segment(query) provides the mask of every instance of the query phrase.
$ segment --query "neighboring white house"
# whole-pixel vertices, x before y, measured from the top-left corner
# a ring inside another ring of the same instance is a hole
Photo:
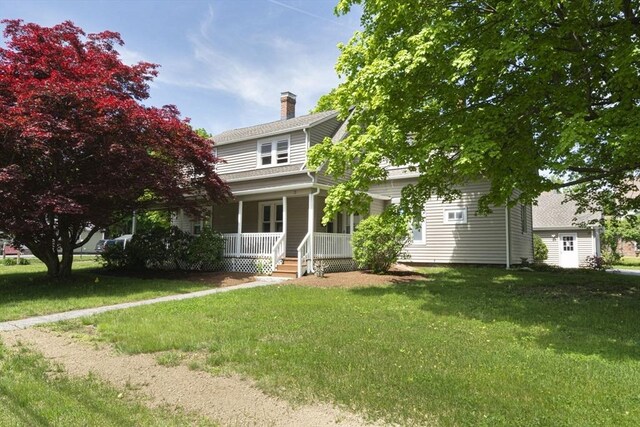
[[[541,238],[548,248],[548,258],[545,262],[551,265],[555,265],[566,268],[576,268],[585,264],[586,257],[592,255],[600,256],[600,238],[601,228],[599,224],[589,224],[594,220],[598,220],[602,217],[600,213],[587,213],[576,215],[577,205],[572,201],[566,201],[563,193],[553,191],[541,194],[537,200],[537,205],[533,205],[533,232]]]
[[[105,233],[101,231],[97,232],[81,247],[74,249],[74,253],[79,254],[86,253],[91,254],[95,253],[96,244],[99,240],[104,239]],[[86,228],[82,233],[78,241],[84,240],[88,235],[90,231],[90,228]]]
[[[307,169],[307,150],[327,137],[339,142],[346,134],[346,123],[339,120],[337,111],[330,111],[295,117],[295,95],[283,91],[281,98],[281,120],[224,132],[213,137],[216,154],[226,162],[217,165],[217,172],[229,185],[235,197],[230,203],[211,207],[205,218],[195,220],[181,212],[176,213],[172,224],[197,235],[204,226],[210,226],[223,234],[225,240],[224,267],[233,271],[286,273],[299,276],[314,269],[314,262],[322,259],[325,271],[353,269],[351,235],[361,219],[359,215],[339,214],[326,226],[321,223],[327,192],[337,180],[321,171]],[[413,242],[407,249],[413,262],[512,265],[533,258],[531,206],[520,206],[510,209],[497,207],[487,216],[476,216],[479,198],[489,190],[489,182],[480,180],[461,187],[462,198],[449,204],[432,198],[425,204],[425,220],[412,228]],[[373,199],[368,214],[381,213],[385,206],[400,201],[402,187],[417,182],[417,175],[404,167],[389,168],[389,180],[368,190]]]

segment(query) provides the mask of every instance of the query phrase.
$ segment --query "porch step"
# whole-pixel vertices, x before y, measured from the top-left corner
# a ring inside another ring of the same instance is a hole
[[[273,278],[274,277],[283,277],[295,279],[297,275],[297,273],[296,271],[290,272],[286,272],[277,270],[272,273]]]
[[[277,265],[275,270],[271,275],[278,277],[285,277],[296,278],[297,272],[297,257],[285,257],[281,264]]]

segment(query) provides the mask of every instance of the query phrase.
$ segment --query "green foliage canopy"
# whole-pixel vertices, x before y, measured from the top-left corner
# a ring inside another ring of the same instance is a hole
[[[575,1],[465,1],[341,0],[335,11],[344,15],[356,4],[363,5],[362,29],[345,45],[335,68],[344,80],[331,97],[345,119],[349,113],[349,135],[340,143],[326,142],[313,148],[310,158],[313,167],[325,163],[329,172],[338,176],[350,170],[350,180],[336,187],[328,199],[329,214],[345,208],[356,211],[368,202],[363,191],[387,176],[380,164],[384,159],[394,166],[409,165],[421,175],[417,184],[403,189],[403,208],[417,213],[430,193],[449,199],[457,197],[455,186],[480,178],[491,180],[491,192],[482,197],[479,211],[487,212],[491,206],[533,201],[543,190],[580,184],[573,196],[584,205],[601,206],[611,199],[621,211],[639,207],[640,199],[626,196],[640,167],[637,149],[640,145],[640,61],[638,4],[629,0]],[[563,176],[563,183],[546,176]]]

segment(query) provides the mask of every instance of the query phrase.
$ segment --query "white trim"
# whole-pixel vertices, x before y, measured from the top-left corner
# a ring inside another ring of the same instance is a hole
[[[510,235],[511,231],[510,226],[510,211],[507,203],[505,207],[505,229],[506,241],[505,239],[506,260],[505,264],[507,269],[511,268],[510,267],[511,261],[511,250]]]
[[[579,247],[578,242],[578,237],[577,233],[558,233],[557,242],[558,240],[558,266],[565,268],[578,268],[580,263]],[[573,237],[573,246],[574,250],[572,251],[575,255],[575,259],[576,263],[571,265],[563,265],[563,252],[564,254],[563,245],[563,236],[569,236]]]
[[[468,222],[467,209],[466,207],[448,207],[443,209],[443,224],[465,224]],[[453,212],[462,212],[462,219],[450,219],[448,214]]]
[[[235,195],[241,195],[260,194],[280,191],[284,191],[305,189],[316,188],[312,183],[305,183],[303,184],[296,184],[274,187],[267,187],[258,189],[235,191],[232,193]]]
[[[291,164],[291,138],[290,133],[281,137],[259,139],[256,143],[256,153],[257,157],[256,164],[256,168],[259,169],[269,168],[287,165]],[[284,163],[278,163],[278,152],[277,147],[278,143],[286,141],[287,143],[287,161]],[[270,156],[271,160],[270,164],[262,165],[262,146],[267,144],[271,145],[271,152]]]
[[[295,171],[290,171],[271,174],[259,175],[228,179],[225,179],[225,174],[220,173],[219,176],[227,182],[231,183],[263,179],[301,174],[307,173],[302,170],[293,170]],[[244,172],[230,172],[227,174],[233,174],[242,173]],[[264,167],[258,169],[267,169],[267,165]],[[253,171],[254,169],[248,170]]]
[[[283,206],[283,218],[282,222],[283,226],[283,232],[285,232],[285,216],[284,209],[285,207],[282,199],[280,200],[262,201],[258,203],[258,233],[265,233],[262,228],[264,221],[264,206],[271,206],[270,230],[268,232],[273,233],[280,232],[277,229],[277,206]]]

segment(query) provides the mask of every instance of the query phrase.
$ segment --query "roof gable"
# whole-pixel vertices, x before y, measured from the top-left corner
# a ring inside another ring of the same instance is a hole
[[[334,110],[301,116],[285,120],[282,120],[226,131],[212,137],[216,145],[223,145],[235,142],[261,138],[290,132],[319,124],[324,121],[337,116],[338,112]]]
[[[577,215],[577,206],[575,202],[570,200],[565,201],[566,194],[552,191],[543,193],[537,198],[537,205],[533,205],[532,219],[533,221],[533,229],[570,228],[582,228],[579,223],[587,223],[590,221],[600,219],[602,215],[598,212],[593,213],[589,212]]]

